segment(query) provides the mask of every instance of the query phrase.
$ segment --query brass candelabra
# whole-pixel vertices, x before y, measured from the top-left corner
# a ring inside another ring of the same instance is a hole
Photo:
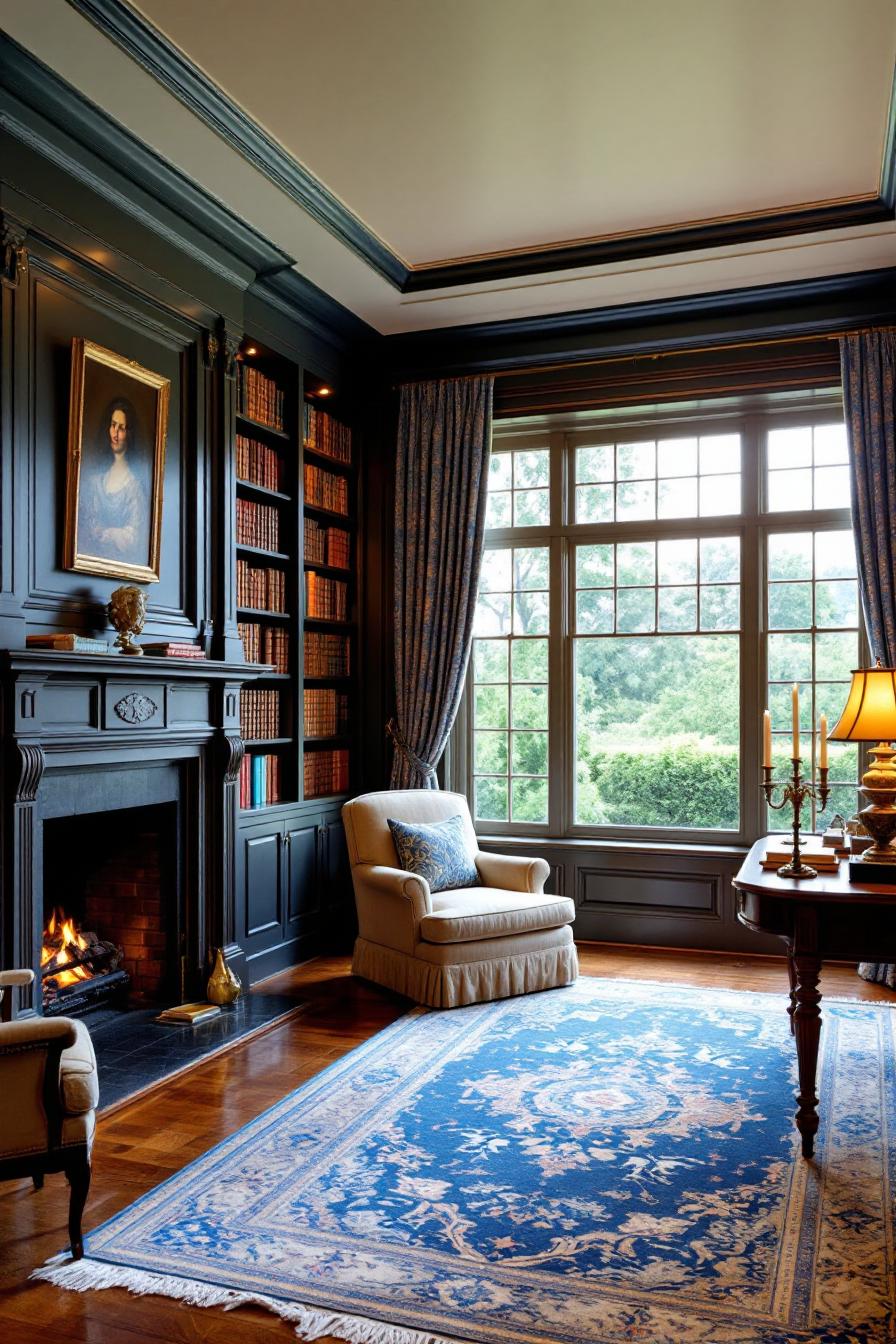
[[[804,780],[800,774],[802,758],[795,755],[792,759],[792,774],[789,780],[782,784],[772,778],[772,765],[762,765],[763,777],[762,785],[768,805],[775,810],[780,810],[790,803],[793,808],[793,847],[791,860],[776,871],[780,877],[813,878],[817,876],[817,870],[801,861],[799,843],[801,809],[804,801],[809,798],[818,799],[823,810],[829,795],[827,766],[819,767],[819,778],[817,782]],[[774,789],[783,786],[783,794],[780,802],[773,801]]]

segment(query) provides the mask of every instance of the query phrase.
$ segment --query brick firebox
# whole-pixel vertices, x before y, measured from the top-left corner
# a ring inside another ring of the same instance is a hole
[[[171,975],[168,960],[169,935],[166,930],[165,903],[162,887],[158,832],[144,833],[121,838],[116,845],[114,854],[104,859],[85,882],[83,926],[123,949],[122,968],[130,974],[132,996],[144,1000],[156,1000],[162,997]]]

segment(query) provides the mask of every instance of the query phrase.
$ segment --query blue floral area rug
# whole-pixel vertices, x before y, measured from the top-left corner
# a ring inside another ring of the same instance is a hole
[[[895,1339],[896,1014],[885,1006],[826,1001],[820,1066],[821,1122],[815,1162],[803,1161],[794,1125],[795,1053],[784,997],[583,978],[569,988],[447,1012],[413,1011],[89,1235],[83,1262],[57,1261],[37,1276],[79,1291],[116,1286],[209,1306],[260,1303],[292,1322],[302,1338],[332,1333],[357,1344],[403,1344],[462,1339],[488,1344],[884,1344]]]

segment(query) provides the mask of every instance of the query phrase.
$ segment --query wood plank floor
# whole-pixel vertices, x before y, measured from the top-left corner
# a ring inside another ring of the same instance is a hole
[[[94,1152],[93,1185],[85,1217],[86,1231],[111,1216],[342,1055],[400,1016],[408,1006],[407,1001],[351,978],[348,958],[320,958],[267,982],[266,988],[309,1003],[308,1010],[258,1039],[213,1060],[149,1096],[100,1119]],[[35,1193],[30,1182],[7,1182],[0,1192],[0,1339],[30,1344],[51,1339],[89,1344],[255,1344],[281,1344],[295,1337],[290,1326],[260,1309],[196,1310],[162,1298],[135,1298],[118,1289],[79,1294],[28,1281],[28,1272],[66,1245],[67,1188],[63,1176],[49,1176],[43,1191]],[[779,959],[580,944],[581,971],[586,975],[636,978],[735,989],[786,992],[788,975]],[[896,1002],[896,993],[859,980],[851,967],[825,966],[821,986],[824,995]]]

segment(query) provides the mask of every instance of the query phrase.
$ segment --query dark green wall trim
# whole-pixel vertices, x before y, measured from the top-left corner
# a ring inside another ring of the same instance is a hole
[[[334,195],[241,109],[155,27],[122,0],[69,0],[70,4],[126,52],[247,161],[394,286],[401,287],[408,273],[404,263],[357,219]]]
[[[553,247],[537,247],[507,255],[411,269],[318,180],[239,107],[164,35],[122,0],[69,0],[70,4],[93,23],[273,183],[403,294],[664,255],[876,223],[893,218],[896,201],[896,135],[891,104],[890,130],[882,173],[880,195],[865,200],[761,214],[750,218],[720,221]]]
[[[540,317],[398,334],[383,338],[382,355],[393,379],[458,376],[469,373],[508,370],[616,355],[638,355],[693,348],[705,345],[802,336],[896,320],[896,267],[877,270]]]
[[[528,251],[425,268],[411,272],[402,290],[408,293],[607,264],[723,246],[737,246],[758,241],[878,223],[893,218],[893,206],[879,197],[871,199],[761,215],[641,233],[552,248],[535,248]]]
[[[126,130],[8,36],[0,32],[0,126],[13,137],[191,256],[195,261],[242,290],[258,279],[294,320],[309,325],[329,341],[344,344],[372,336],[371,328],[292,269],[293,259]]]

